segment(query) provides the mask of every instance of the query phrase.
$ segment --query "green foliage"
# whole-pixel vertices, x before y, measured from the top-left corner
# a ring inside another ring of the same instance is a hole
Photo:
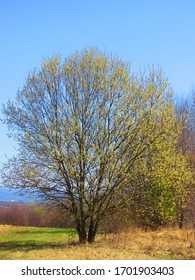
[[[173,222],[177,216],[178,204],[184,209],[186,208],[189,191],[189,185],[192,180],[192,171],[189,167],[186,157],[176,150],[176,138],[177,133],[175,130],[175,136],[168,134],[164,141],[159,142],[155,149],[150,156],[143,158],[135,167],[131,172],[127,186],[128,186],[128,190],[130,207],[133,212],[137,222],[143,226],[155,229],[170,222]],[[173,133],[174,127],[172,127],[172,135]]]

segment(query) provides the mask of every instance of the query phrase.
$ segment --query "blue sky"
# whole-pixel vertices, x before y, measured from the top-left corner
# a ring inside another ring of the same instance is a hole
[[[15,1],[7,0],[0,2],[0,33],[1,37],[0,48],[0,107],[9,99],[13,100],[16,95],[18,89],[22,87],[29,72],[35,67],[39,67],[44,57],[48,58],[54,53],[59,53],[65,56],[86,46],[95,46],[102,50],[106,50],[115,54],[126,61],[130,61],[134,72],[142,70],[149,65],[161,66],[169,79],[175,93],[179,95],[187,94],[195,81],[195,0],[94,0],[35,0],[31,1],[19,0]],[[9,157],[15,153],[14,142],[8,139],[5,125],[0,124],[0,162],[6,162],[5,153]]]

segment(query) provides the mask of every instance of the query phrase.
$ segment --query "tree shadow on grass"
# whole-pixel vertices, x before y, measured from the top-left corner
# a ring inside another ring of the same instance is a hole
[[[22,252],[33,250],[49,249],[50,247],[51,249],[60,248],[71,247],[81,245],[79,241],[70,241],[63,244],[63,243],[47,242],[41,241],[37,241],[29,240],[27,241],[11,241],[1,242],[0,245],[0,251],[24,251]]]
[[[61,248],[64,246],[63,244],[47,242],[38,241],[34,241],[28,240],[30,241],[11,241],[1,242],[0,245],[0,251],[24,251],[35,250],[51,248]]]

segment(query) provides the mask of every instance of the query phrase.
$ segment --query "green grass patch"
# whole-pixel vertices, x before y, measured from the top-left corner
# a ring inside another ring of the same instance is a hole
[[[48,248],[59,248],[63,246],[67,243],[72,241],[77,240],[77,231],[73,229],[44,228],[22,227],[4,227],[0,229],[0,259],[4,259],[7,251],[21,251],[38,250]]]

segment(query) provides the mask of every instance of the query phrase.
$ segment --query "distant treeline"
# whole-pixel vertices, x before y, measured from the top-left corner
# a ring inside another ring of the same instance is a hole
[[[59,210],[54,207],[51,208],[48,204],[31,203],[27,203],[7,202],[0,202],[0,224],[7,224],[19,226],[26,226],[45,227],[74,228],[74,224],[71,218],[71,216],[66,213],[59,212]]]

